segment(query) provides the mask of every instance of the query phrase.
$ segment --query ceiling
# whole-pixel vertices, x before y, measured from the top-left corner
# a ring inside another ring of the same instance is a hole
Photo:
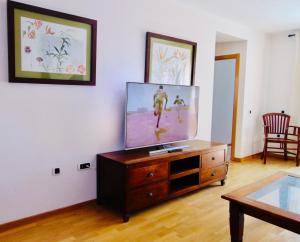
[[[235,21],[266,32],[276,32],[288,30],[300,29],[300,0],[181,0],[194,5],[205,11],[209,12],[215,15]]]

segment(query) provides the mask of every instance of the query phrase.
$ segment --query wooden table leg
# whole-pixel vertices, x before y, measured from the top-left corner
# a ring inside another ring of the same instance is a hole
[[[230,202],[230,228],[231,238],[231,242],[242,242],[243,240],[244,221],[244,215],[239,206],[236,204],[232,202]]]
[[[130,217],[131,216],[127,213],[124,213],[123,216],[123,222],[128,222]]]

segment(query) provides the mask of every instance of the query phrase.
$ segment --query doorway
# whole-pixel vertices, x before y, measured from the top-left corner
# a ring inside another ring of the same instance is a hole
[[[240,67],[240,54],[231,54],[227,55],[215,56],[214,83],[213,99],[212,126],[211,139],[212,141],[224,143],[228,145],[228,150],[227,159],[235,160],[235,158],[237,115],[238,101],[239,69]]]

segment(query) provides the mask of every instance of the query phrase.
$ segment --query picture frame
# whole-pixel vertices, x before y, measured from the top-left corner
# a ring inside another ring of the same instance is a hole
[[[7,1],[8,47],[9,82],[18,83],[57,84],[72,85],[85,85],[96,86],[96,56],[97,34],[97,21],[90,19],[21,3],[12,1]]]
[[[195,42],[185,40],[163,35],[150,32],[146,32],[146,50],[145,73],[145,78],[144,82],[147,83],[175,84],[178,85],[194,85],[195,65],[196,61],[197,43]]]

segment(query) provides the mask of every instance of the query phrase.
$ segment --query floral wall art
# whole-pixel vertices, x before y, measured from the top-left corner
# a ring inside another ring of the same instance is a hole
[[[145,82],[157,83],[166,84],[189,85],[193,85],[194,79],[194,71],[196,51],[196,43],[171,37],[161,35],[152,33],[147,33],[146,65]]]
[[[10,69],[10,82],[17,82],[44,83],[57,84],[68,84],[95,85],[96,44],[96,33],[97,21],[57,12],[25,4],[8,1],[9,36],[12,47],[9,57]]]
[[[22,71],[44,72],[53,73],[73,74],[84,75],[86,74],[86,44],[86,30],[74,27],[62,25],[36,19],[21,17],[21,50],[25,53],[21,55],[21,67]]]

